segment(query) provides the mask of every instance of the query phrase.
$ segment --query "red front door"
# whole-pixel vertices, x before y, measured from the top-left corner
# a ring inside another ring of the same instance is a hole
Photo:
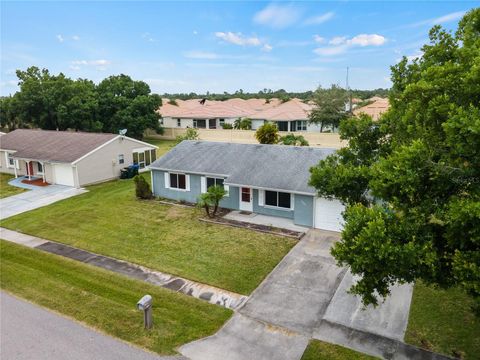
[[[29,162],[28,163],[28,174],[29,176],[33,176],[34,175],[33,170],[33,162],[31,161]]]

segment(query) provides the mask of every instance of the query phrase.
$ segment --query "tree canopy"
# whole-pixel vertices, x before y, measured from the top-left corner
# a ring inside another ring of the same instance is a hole
[[[429,33],[430,43],[422,47],[423,55],[411,63],[405,58],[391,68],[393,85],[389,97],[391,108],[377,123],[367,116],[345,120],[340,124],[340,136],[349,142],[349,146],[338,151],[312,168],[310,184],[317,188],[319,195],[338,198],[347,205],[344,215],[345,223],[341,241],[334,246],[332,253],[340,264],[349,266],[354,274],[360,275],[361,280],[351,289],[353,293],[361,295],[365,304],[377,304],[376,293],[387,297],[391,285],[420,279],[427,283],[446,288],[459,286],[476,300],[477,311],[480,307],[480,8],[467,13],[460,22],[457,31],[453,34],[436,25]]]
[[[19,80],[20,91],[9,97],[3,97],[0,101],[0,126],[12,129],[29,126],[45,129],[96,131],[117,133],[120,129],[127,128],[129,137],[141,138],[145,129],[149,128],[160,131],[159,122],[160,117],[156,111],[161,104],[161,99],[158,95],[152,94],[148,85],[141,81],[135,81],[126,75],[112,76],[104,80],[97,85],[91,81],[84,79],[72,80],[63,74],[53,75],[46,69],[41,70],[36,67],[31,67],[24,71],[17,70],[17,76]]]
[[[313,95],[314,108],[309,115],[309,120],[311,123],[320,124],[321,132],[325,126],[336,128],[339,126],[341,120],[345,119],[349,115],[345,110],[345,105],[347,101],[347,91],[336,85],[332,85],[330,88],[326,89],[319,87]]]

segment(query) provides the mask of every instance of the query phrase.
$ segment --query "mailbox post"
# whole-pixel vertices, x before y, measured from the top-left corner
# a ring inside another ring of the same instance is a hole
[[[149,295],[145,295],[138,301],[137,305],[137,309],[143,311],[144,313],[144,328],[149,330],[152,326],[153,321],[152,320],[152,297]]]

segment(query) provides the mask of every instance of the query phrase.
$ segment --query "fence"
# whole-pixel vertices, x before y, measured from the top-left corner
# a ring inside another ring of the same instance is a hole
[[[224,142],[245,143],[258,143],[255,137],[255,131],[251,130],[218,129],[217,129],[197,129],[201,140]],[[309,142],[310,146],[333,148],[338,148],[346,146],[347,142],[341,140],[337,133],[298,132],[292,133],[296,135],[301,135]],[[183,128],[164,128],[164,134],[162,135],[155,134],[154,132],[147,130],[145,134],[146,137],[160,139],[174,139],[179,135],[183,135],[187,130]],[[278,132],[282,136],[288,133],[286,132]]]

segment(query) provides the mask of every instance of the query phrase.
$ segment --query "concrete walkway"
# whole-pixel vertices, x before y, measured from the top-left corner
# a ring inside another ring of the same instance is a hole
[[[0,220],[2,220],[21,213],[45,206],[70,197],[84,193],[88,190],[59,185],[51,185],[43,187],[28,185],[21,188],[30,188],[31,190],[23,193],[0,199]],[[19,182],[19,178],[11,181],[10,183],[15,186],[15,182]]]
[[[247,296],[242,295],[208,285],[196,282],[172,275],[149,269],[135,264],[93,253],[63,244],[32,236],[0,227],[0,238],[12,242],[79,261],[91,265],[98,267],[159,286],[221,306],[234,310],[241,306],[246,301]]]
[[[330,253],[330,248],[339,238],[339,233],[311,229],[306,235],[277,266],[274,270],[254,292],[247,301],[219,332],[212,336],[181,346],[180,352],[192,360],[223,359],[227,353],[229,359],[240,360],[274,359],[279,360],[296,360],[300,359],[311,337],[339,344],[377,356],[387,355],[391,358],[403,359],[404,350],[414,355],[426,353],[432,354],[408,345],[401,349],[402,340],[406,329],[412,291],[409,285],[394,288],[390,299],[376,308],[369,308],[364,313],[358,298],[345,292],[355,280],[345,268],[338,267]],[[339,329],[343,329],[351,338],[344,339]],[[356,335],[359,340],[369,336],[371,341],[355,341]]]
[[[12,296],[2,291],[0,295],[1,316],[0,341],[0,357],[4,359],[27,360],[33,359],[40,360],[89,360],[93,359],[112,360],[164,360],[185,359],[180,356],[174,356],[162,357],[132,346],[124,342],[93,330],[78,323],[49,311],[43,308]]]
[[[239,211],[234,210],[225,215],[224,218],[226,219],[249,223],[260,225],[272,226],[273,227],[285,229],[302,233],[307,232],[310,228],[297,225],[290,219],[270,216],[253,213],[243,213]]]

